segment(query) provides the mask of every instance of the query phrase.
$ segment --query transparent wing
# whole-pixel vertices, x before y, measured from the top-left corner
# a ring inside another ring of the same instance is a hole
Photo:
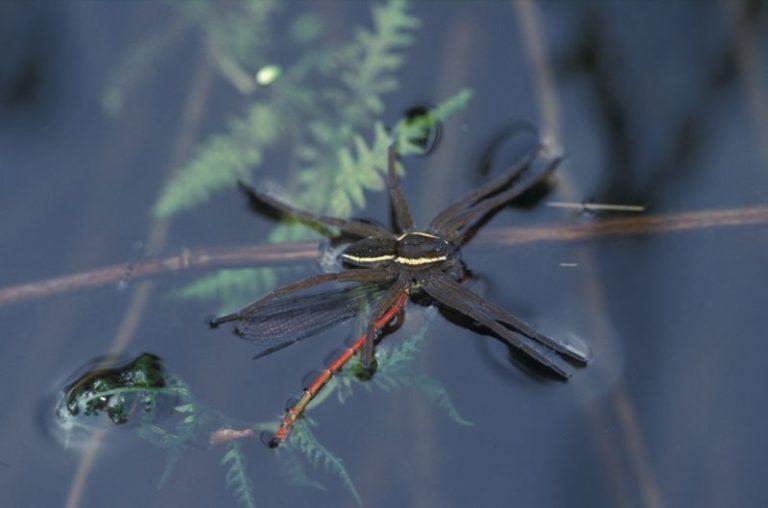
[[[261,357],[284,348],[305,338],[313,336],[334,325],[350,319],[365,311],[389,285],[383,284],[359,284],[352,286],[340,286],[307,294],[293,294],[277,298],[256,309],[251,313],[243,314],[237,321],[235,332],[244,339],[256,342],[259,346],[267,348],[256,356]]]

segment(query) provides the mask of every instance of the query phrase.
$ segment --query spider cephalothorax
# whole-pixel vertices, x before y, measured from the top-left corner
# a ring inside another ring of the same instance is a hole
[[[342,261],[351,266],[380,268],[389,266],[408,271],[419,271],[433,268],[452,263],[456,248],[450,242],[430,233],[418,231],[404,233],[396,237],[368,237],[357,241],[348,246],[341,254]]]
[[[274,351],[352,316],[365,305],[370,310],[362,352],[362,364],[365,369],[372,367],[377,321],[416,285],[441,305],[458,312],[484,326],[504,341],[565,378],[570,376],[570,366],[563,356],[585,363],[590,355],[588,347],[547,336],[461,285],[463,271],[458,254],[461,247],[479,221],[549,176],[559,164],[560,158],[553,158],[533,178],[529,175],[532,162],[543,149],[538,146],[495,180],[469,193],[439,213],[425,229],[415,229],[409,210],[396,178],[396,154],[391,147],[388,153],[388,184],[397,233],[375,223],[328,217],[297,209],[245,185],[240,185],[255,202],[267,205],[286,215],[298,218],[312,225],[337,227],[342,233],[358,238],[340,253],[345,268],[338,272],[318,275],[276,290],[238,312],[215,319],[211,325],[237,321],[237,332],[244,337],[267,343],[269,339],[278,339],[279,344],[268,351]],[[358,283],[359,289],[343,287],[310,296],[291,296],[294,292],[329,282]]]

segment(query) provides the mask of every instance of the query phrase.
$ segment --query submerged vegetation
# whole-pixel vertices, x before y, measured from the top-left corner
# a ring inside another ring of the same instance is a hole
[[[66,444],[75,438],[82,438],[109,422],[135,428],[142,439],[165,450],[167,455],[166,465],[158,482],[159,488],[164,485],[185,451],[205,444],[223,447],[223,456],[220,462],[225,469],[225,484],[241,505],[256,506],[253,482],[247,471],[246,450],[258,446],[255,437],[262,433],[276,430],[277,422],[246,422],[233,419],[199,402],[185,382],[176,376],[165,371],[155,355],[144,354],[125,364],[86,371],[63,392],[57,408],[58,423]],[[435,379],[416,370],[414,363],[425,339],[429,324],[427,320],[398,346],[381,349],[377,356],[381,368],[371,383],[361,381],[354,364],[332,379],[322,393],[310,406],[310,410],[335,395],[338,401],[343,403],[350,398],[358,386],[371,393],[374,386],[385,390],[414,387],[425,394],[458,425],[473,425],[460,415],[444,387]],[[281,464],[281,472],[290,485],[325,489],[323,484],[311,478],[306,467],[337,477],[356,502],[362,505],[362,500],[343,461],[319,441],[311,429],[319,424],[307,416],[298,422],[285,445],[276,452]],[[113,418],[115,411],[119,411],[120,419]],[[151,382],[135,381],[151,378]]]
[[[400,156],[423,154],[428,148],[427,139],[440,123],[467,106],[472,91],[462,90],[421,114],[402,119],[388,130],[384,119],[386,95],[401,88],[398,76],[421,23],[404,0],[392,0],[371,5],[371,25],[350,30],[350,40],[339,44],[325,42],[323,18],[308,11],[292,16],[281,2],[251,1],[225,5],[214,2],[173,3],[179,18],[169,35],[150,37],[129,51],[109,82],[101,102],[108,113],[119,114],[126,95],[161,58],[173,39],[193,30],[199,33],[214,69],[242,97],[241,113],[230,119],[225,130],[207,137],[166,184],[151,213],[163,220],[206,203],[213,194],[233,192],[238,181],[259,180],[259,170],[268,163],[285,168],[282,192],[295,205],[333,216],[348,217],[366,206],[366,193],[385,189],[386,151],[393,139]],[[159,484],[163,484],[186,449],[201,442],[222,446],[226,485],[241,506],[256,506],[257,500],[246,457],[259,432],[276,430],[277,422],[255,423],[236,421],[196,401],[185,382],[167,373],[162,386],[142,386],[140,395],[146,402],[138,435],[168,452],[168,462]],[[342,404],[360,388],[364,390],[410,388],[420,391],[459,425],[472,425],[459,414],[445,388],[438,381],[417,370],[413,364],[425,341],[428,321],[394,347],[380,347],[377,353],[378,371],[370,383],[361,382],[353,362],[333,378],[309,410],[335,397]],[[289,484],[324,489],[323,485],[310,477],[306,466],[336,477],[359,505],[363,502],[343,461],[317,440],[314,430],[319,423],[308,416],[298,422],[285,445],[276,453]],[[272,288],[291,268],[249,268],[215,271],[173,292],[176,298],[217,302],[221,311],[233,310]],[[307,230],[288,220],[277,225],[268,238],[272,242],[302,239]],[[173,394],[173,418],[160,421],[156,410],[158,400]],[[283,25],[288,34],[277,49],[275,35]]]

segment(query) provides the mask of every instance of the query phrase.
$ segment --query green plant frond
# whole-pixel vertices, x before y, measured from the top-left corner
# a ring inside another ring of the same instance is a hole
[[[377,365],[378,363],[377,375],[372,379],[376,380],[380,377],[385,378],[392,378],[396,377],[413,362],[421,351],[424,343],[426,339],[429,326],[429,321],[425,321],[416,332],[409,335],[400,343],[389,349],[380,348],[383,350],[377,353]]]
[[[253,491],[253,486],[247,472],[246,460],[241,448],[241,444],[239,440],[235,439],[227,442],[225,446],[225,453],[219,464],[228,468],[225,477],[225,482],[226,488],[232,492],[235,497],[238,504],[250,508],[255,508],[256,504]]]
[[[159,425],[166,422],[157,422],[154,414],[148,415],[142,420],[142,424],[138,431],[140,437],[166,451],[166,463],[163,472],[158,481],[158,489],[162,488],[169,480],[170,476],[184,451],[196,444],[201,430],[212,418],[211,412],[200,406],[193,398],[188,385],[176,376],[168,375],[166,379],[166,387],[172,389],[173,393],[177,398],[173,411],[177,416],[175,425],[170,431]]]
[[[367,205],[366,193],[385,190],[388,147],[395,133],[399,155],[423,154],[423,141],[440,122],[466,107],[473,93],[464,89],[443,101],[422,117],[401,121],[388,133],[383,120],[387,95],[400,87],[398,73],[406,63],[407,49],[413,43],[420,21],[410,13],[406,0],[388,0],[371,5],[372,24],[365,28],[352,28],[350,38],[340,46],[318,39],[323,27],[319,17],[304,13],[287,20],[289,37],[279,39],[290,47],[280,55],[297,55],[294,61],[276,60],[274,29],[279,1],[249,0],[225,5],[214,2],[182,2],[176,5],[187,14],[186,27],[199,29],[214,70],[242,94],[243,113],[229,122],[226,130],[208,137],[178,169],[165,187],[153,209],[155,218],[167,218],[203,203],[217,193],[234,188],[238,179],[251,180],[267,156],[280,152],[286,172],[286,190],[292,205],[327,215],[349,217]],[[360,383],[353,363],[335,376],[310,406],[310,410],[333,397],[344,403],[359,385],[366,390],[412,387],[424,393],[460,425],[470,424],[457,412],[445,388],[433,379],[412,372],[426,335],[426,325],[396,346],[377,350],[378,371],[372,382]],[[167,465],[160,482],[164,483],[183,452],[202,436],[228,422],[226,417],[197,403],[186,385],[178,379],[165,386],[176,399],[169,423],[146,416],[139,432],[147,439],[167,451]],[[363,503],[342,460],[318,442],[310,427],[312,421],[307,417],[299,420],[279,453],[284,473],[291,484],[323,489],[323,485],[308,476],[300,459],[306,458],[312,468],[337,477],[359,505]],[[182,287],[175,295],[189,299],[216,299],[224,305],[222,312],[231,311],[275,287],[280,272],[270,268],[220,270]],[[226,468],[225,485],[242,506],[255,506],[253,485],[248,477],[242,440],[227,441],[221,463]],[[298,241],[314,231],[290,218],[276,227],[269,236],[269,242]],[[160,38],[137,56],[127,69],[138,76],[156,62],[168,42]],[[117,89],[104,102],[119,108],[124,93]],[[277,430],[276,422],[250,425],[255,430]],[[145,392],[147,404],[155,407],[160,393]],[[129,83],[138,80],[127,73],[114,80]],[[268,70],[272,78],[259,80],[258,72]]]
[[[393,347],[388,348],[380,346],[376,350],[377,370],[371,381],[361,382],[358,375],[361,368],[359,356],[344,370],[338,373],[333,379],[335,391],[340,402],[347,400],[352,394],[354,386],[360,386],[369,391],[374,386],[385,391],[403,388],[414,388],[423,393],[439,407],[444,410],[453,421],[460,425],[474,425],[459,413],[445,387],[438,381],[424,374],[417,373],[414,366],[414,362],[421,351],[427,336],[430,320],[426,319],[416,332],[409,335],[401,342]]]
[[[444,122],[449,118],[465,109],[472,97],[473,93],[471,89],[465,88],[448,98],[442,101],[422,115],[407,119],[401,119],[395,127],[397,152],[402,156],[415,155],[423,155],[424,147],[422,141],[430,137],[431,131],[436,128],[438,124]]]
[[[368,149],[361,134],[371,128],[384,109],[382,95],[398,88],[396,72],[404,62],[403,49],[412,43],[412,31],[419,26],[419,20],[407,12],[407,4],[401,0],[391,0],[385,4],[372,6],[373,29],[359,31],[353,42],[339,51],[315,51],[316,58],[303,58],[287,68],[280,83],[268,97],[252,106],[246,118],[233,121],[228,132],[211,137],[202,145],[193,158],[179,169],[162,194],[154,209],[155,216],[163,218],[205,202],[210,195],[233,186],[238,179],[245,179],[261,164],[265,150],[271,147],[283,132],[291,132],[300,148],[294,156],[308,165],[299,171],[294,184],[299,186],[291,193],[297,206],[345,217],[365,205],[363,190],[381,190],[383,182],[375,167],[362,161],[374,157],[380,169],[387,157],[381,157],[383,142],[383,127],[374,128],[374,144]],[[211,27],[212,53],[222,72],[241,88],[251,88],[255,68],[247,71],[238,68],[237,51],[219,41],[226,38],[240,39],[239,30],[219,21],[227,30]],[[294,227],[286,227],[274,236],[281,238],[298,239],[307,232]],[[316,92],[317,72],[326,74],[333,84]],[[265,51],[251,43],[242,44],[260,56]],[[265,7],[260,20],[267,20],[273,7]],[[200,13],[198,20],[207,17]],[[270,41],[269,36],[259,40]]]
[[[295,269],[288,267],[267,267],[263,268],[223,269],[202,277],[177,290],[174,294],[177,298],[200,300],[218,300],[221,304],[220,313],[232,312],[252,301],[259,295],[269,292],[277,285],[278,278],[285,273],[291,273]]]
[[[392,0],[384,4],[372,6],[373,30],[362,29],[358,31],[355,41],[343,53],[347,65],[340,75],[340,79],[346,86],[358,105],[362,105],[370,114],[379,115],[384,111],[384,105],[380,95],[393,91],[399,86],[394,73],[404,64],[404,56],[399,52],[413,43],[413,31],[420,26],[420,20],[409,13],[407,9],[407,3],[403,0]]]
[[[389,143],[389,136],[381,122],[376,122],[374,129],[374,137],[373,144],[369,147],[361,136],[355,136],[353,140],[354,152],[345,146],[338,151],[338,169],[334,177],[333,190],[328,201],[327,213],[335,216],[350,217],[354,209],[363,209],[367,203],[364,194],[365,190],[376,191],[384,189],[384,176],[386,172],[387,150]]]
[[[166,186],[153,210],[154,215],[159,218],[166,218],[180,211],[191,208],[207,200],[214,193],[227,188],[233,188],[238,180],[247,179],[252,169],[261,164],[264,149],[272,145],[277,139],[281,131],[281,119],[277,112],[268,104],[259,102],[253,105],[245,118],[235,120],[231,122],[227,133],[212,136],[198,148],[193,158],[179,168]]]
[[[240,2],[233,2],[224,4],[215,2],[180,2],[173,4],[196,20],[202,33],[209,55],[220,75],[242,94],[247,95],[255,92],[256,84],[253,78],[255,71],[264,64],[270,43],[273,39],[272,28],[276,12],[280,7],[280,3],[273,0],[249,0]]]
[[[300,487],[307,487],[325,491],[326,487],[321,483],[309,477],[302,462],[296,454],[290,450],[285,450],[280,456],[280,470],[282,475],[286,480],[289,485]]]
[[[322,238],[314,229],[308,227],[299,221],[287,219],[275,226],[267,238],[269,243],[295,242],[312,238]]]
[[[193,25],[192,20],[185,16],[178,19],[169,26],[164,26],[159,30],[141,39],[126,52],[109,76],[101,98],[101,106],[106,114],[113,117],[123,112],[126,96],[139,84],[149,76],[153,69],[157,67],[165,54],[186,34]]]
[[[327,473],[332,474],[338,477],[344,486],[353,497],[359,506],[362,506],[362,500],[348,473],[342,460],[334,455],[318,441],[310,429],[307,418],[297,421],[287,443],[291,447],[299,453],[303,454],[311,465],[316,469],[320,469]]]
[[[289,33],[294,41],[300,44],[308,44],[318,39],[323,31],[323,25],[322,21],[317,15],[310,13],[303,13],[296,17],[292,22],[289,29]]]
[[[459,425],[466,426],[474,426],[474,423],[464,418],[455,406],[451,397],[446,388],[437,380],[425,374],[417,374],[411,377],[410,381],[413,386],[424,394],[441,409],[445,411],[452,420]]]

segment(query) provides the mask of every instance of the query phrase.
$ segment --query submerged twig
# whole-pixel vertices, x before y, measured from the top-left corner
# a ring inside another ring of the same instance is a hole
[[[193,268],[206,268],[240,266],[257,264],[261,265],[282,264],[293,261],[304,261],[314,259],[318,253],[317,243],[304,242],[267,245],[259,245],[229,248],[203,249],[193,251],[185,250],[181,254],[134,263],[122,263],[93,270],[0,289],[0,305],[38,299],[69,292],[117,283],[123,279],[126,272],[130,268],[132,279],[140,279],[163,273],[181,271]]]
[[[202,123],[212,81],[210,64],[202,52],[198,57],[198,61],[182,113],[179,132],[174,143],[171,159],[166,172],[170,175],[176,167],[190,151]],[[133,290],[126,310],[110,345],[109,353],[115,355],[122,353],[133,339],[144,312],[148,306],[154,287],[152,281],[145,281]],[[87,454],[82,457],[66,498],[66,508],[77,508],[81,504],[83,492],[106,432],[104,429],[92,442]],[[147,252],[154,256],[164,248],[170,225],[169,219],[153,221],[148,235]],[[135,266],[132,270],[124,265],[118,280],[124,281],[126,274],[135,272]]]
[[[572,225],[540,227],[529,228],[525,227],[491,230],[486,234],[478,234],[478,240],[509,245],[523,244],[547,241],[577,241],[619,236],[632,236],[670,233],[674,232],[722,227],[743,226],[768,223],[768,206],[736,209],[712,210],[665,215],[652,215],[610,219]]]
[[[629,212],[645,212],[645,206],[635,205],[607,204],[608,203],[588,203],[552,201],[546,203],[546,206],[558,208],[565,208],[586,211],[606,211]]]
[[[563,150],[561,111],[559,97],[555,84],[554,73],[536,8],[531,0],[517,0],[513,3],[520,25],[523,43],[532,66],[537,88],[536,94],[544,141],[560,154]],[[590,313],[596,348],[601,347],[601,343],[611,350],[612,336],[606,304],[606,297],[594,252],[590,249],[580,249],[580,259],[586,266],[582,272],[585,295],[591,302],[594,311]],[[662,506],[661,495],[652,469],[648,464],[639,430],[633,434],[634,439],[628,450],[640,488],[643,502],[646,506]],[[702,226],[701,222],[691,221],[685,217],[666,223],[653,222],[653,217],[632,218],[620,228],[623,235],[632,230],[635,234],[646,234],[650,232],[664,232],[688,229],[694,224]],[[573,240],[617,234],[616,221],[605,221],[583,228],[569,228],[554,235],[566,236]],[[598,437],[606,464],[613,466],[618,462],[615,448],[606,446],[600,432]],[[622,401],[625,407],[632,407],[625,390],[620,386],[614,394],[613,411],[621,412],[616,401]],[[563,179],[563,192],[572,201],[577,194],[574,184],[566,172]],[[598,432],[606,425],[604,415],[596,409],[592,409],[593,422]],[[630,426],[634,431],[638,428],[633,411],[623,411],[627,418],[621,420],[622,426]],[[615,486],[622,484],[623,480],[618,468],[610,466],[608,470]]]
[[[131,269],[131,279],[146,278],[165,273],[183,271],[191,269],[273,265],[314,260],[320,254],[319,243],[308,241],[304,242],[255,245],[225,248],[186,250],[176,255],[133,263],[122,263],[92,270],[0,289],[0,306],[45,298],[59,294],[116,284],[123,279],[127,269]],[[543,242],[565,242],[591,240],[612,237],[659,234],[702,229],[768,224],[768,207],[748,208],[704,211],[675,214],[611,219],[572,225],[529,227],[490,228],[477,236],[474,242],[484,244],[519,245]]]

